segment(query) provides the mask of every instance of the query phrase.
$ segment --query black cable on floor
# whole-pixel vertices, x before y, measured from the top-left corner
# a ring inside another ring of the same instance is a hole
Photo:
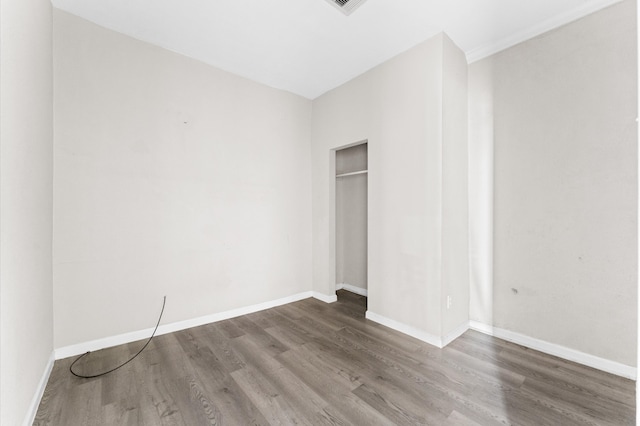
[[[73,362],[69,368],[69,371],[75,376],[81,378],[94,378],[102,376],[112,372],[122,367],[134,359],[144,350],[154,337],[160,323],[163,313],[165,306],[166,300],[166,296],[164,296],[163,301],[162,309],[158,320],[154,330],[151,336],[145,344],[135,355],[125,362],[120,365],[105,372],[93,375],[87,375],[77,374],[73,369],[74,365],[81,359],[92,352],[89,351],[81,355]]]

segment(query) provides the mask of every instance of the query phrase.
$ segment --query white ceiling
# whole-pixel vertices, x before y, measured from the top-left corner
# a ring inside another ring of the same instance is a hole
[[[53,0],[54,6],[108,28],[171,50],[256,81],[313,99],[443,30],[466,54],[470,62],[617,2],[621,0],[368,0],[350,15],[346,16],[324,0]]]

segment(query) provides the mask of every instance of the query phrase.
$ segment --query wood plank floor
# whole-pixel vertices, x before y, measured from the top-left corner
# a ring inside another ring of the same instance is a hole
[[[157,337],[137,359],[114,373],[96,379],[78,379],[68,372],[72,359],[57,360],[35,419],[34,425],[264,425],[268,424],[337,425],[633,425],[635,416],[635,382],[566,361],[472,331],[468,332],[444,349],[439,349],[364,319],[366,298],[340,290],[338,303],[328,304],[311,299],[228,320]],[[77,371],[91,374],[115,365],[139,350],[143,341],[91,353],[88,361],[76,364]]]

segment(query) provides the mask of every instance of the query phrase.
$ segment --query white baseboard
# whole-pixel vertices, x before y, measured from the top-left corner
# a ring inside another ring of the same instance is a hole
[[[507,330],[491,326],[474,321],[469,321],[469,328],[483,333],[533,349],[545,353],[607,372],[616,375],[634,380],[637,380],[637,368],[613,361],[602,358],[556,344],[545,341]]]
[[[439,348],[443,348],[442,339],[439,337],[400,322],[396,321],[375,313],[367,309],[366,314],[366,318],[373,321],[420,340]]]
[[[494,336],[494,327],[483,323],[471,320],[469,322],[469,329],[470,329],[492,336]]]
[[[408,335],[439,348],[443,348],[466,332],[469,328],[468,322],[464,322],[449,333],[442,337],[437,336],[423,331],[416,328],[388,318],[370,311],[366,311],[366,318],[376,322],[400,332]]]
[[[370,311],[366,311],[366,318],[440,348],[445,346],[464,333],[468,328],[518,344],[536,350],[613,374],[633,380],[637,380],[637,368],[555,344],[514,332],[474,321],[463,324],[442,338],[397,321],[385,317]],[[55,349],[46,368],[31,405],[26,422],[30,425],[34,420],[28,421],[31,416],[35,416],[41,398],[45,388],[55,360],[82,354],[88,351],[93,351],[149,338],[154,328],[142,330],[90,341]],[[337,302],[337,295],[327,295],[313,291],[309,291],[267,302],[183,321],[159,326],[156,335],[161,335],[252,313],[312,297],[327,303]]]
[[[312,293],[311,291],[311,297],[322,301],[326,303],[332,303],[337,302],[337,297],[335,294],[331,295],[327,295],[317,292],[313,291]]]
[[[325,301],[321,296],[330,299],[330,298],[315,292],[309,291],[271,301],[196,318],[162,325],[159,326],[156,335],[161,335],[228,319],[264,310],[312,297]],[[55,359],[61,359],[82,354],[88,351],[94,351],[149,338],[153,332],[153,328],[141,330],[90,341],[55,349]]]
[[[339,283],[341,284],[336,284],[336,290],[341,290],[343,289],[350,292],[363,296],[367,297],[368,295],[368,290],[366,289],[355,286],[345,283]]]
[[[30,404],[27,414],[23,423],[23,426],[31,426],[34,421],[43,395],[55,362],[55,355],[53,351],[52,351],[42,376],[39,382],[34,395]]]
[[[474,321],[465,322],[442,338],[425,332],[416,328],[388,318],[370,311],[366,311],[366,318],[408,335],[437,347],[442,348],[450,343],[470,329],[508,341],[554,356],[584,365],[622,377],[637,380],[637,368],[602,358],[576,350],[507,330]]]
[[[460,325],[442,338],[442,341],[443,347],[447,346],[448,344],[452,342],[466,332],[469,328],[469,323],[466,321]]]

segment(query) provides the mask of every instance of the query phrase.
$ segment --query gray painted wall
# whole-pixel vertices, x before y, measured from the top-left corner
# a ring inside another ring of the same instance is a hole
[[[55,92],[54,279],[55,344],[56,348],[152,327],[165,294],[168,302],[162,322],[166,324],[274,300],[311,290],[311,185],[310,134],[311,101],[298,96],[261,85],[171,52],[125,36],[56,10],[54,14],[55,56],[54,64]]]
[[[444,51],[455,47],[441,34],[407,51],[336,89],[314,100],[312,126],[314,291],[331,294],[335,284],[335,229],[331,150],[363,140],[368,140],[369,168],[368,178],[369,262],[368,275],[369,311],[439,338],[443,332],[443,274],[449,274],[453,269],[443,267],[443,256],[462,256],[460,264],[464,270],[467,253],[465,214],[448,216],[448,225],[443,234],[442,217],[452,212],[443,208],[444,201],[449,208],[466,203],[466,172],[443,184],[443,168],[455,175],[454,167],[466,165],[466,157],[443,159],[443,144],[450,142],[455,145],[454,151],[466,152],[466,133],[462,131],[462,140],[452,132],[443,137],[443,73],[445,69]],[[453,274],[445,277],[450,286],[468,293],[468,279],[458,282]],[[453,117],[461,111],[466,117],[466,94],[461,105],[446,112]],[[462,295],[459,300],[464,322],[468,317],[468,305]],[[443,235],[452,240],[452,245],[443,252]],[[459,67],[461,63],[453,60],[445,66]],[[449,191],[447,200],[443,201],[443,190]],[[454,69],[465,75],[466,63],[463,69]]]
[[[472,319],[628,365],[636,365],[637,229],[637,151],[636,116],[637,70],[635,1],[626,1],[523,43],[470,66],[471,143],[481,159],[471,179],[472,193],[485,190],[490,161],[482,152],[494,146],[494,286],[481,273],[474,276],[471,307]],[[486,248],[491,242],[475,239],[475,254]],[[484,215],[487,205],[473,204]]]
[[[0,425],[18,425],[23,424],[53,351],[52,279],[52,133],[52,44],[51,3],[46,0],[24,0],[20,1],[2,1],[0,24],[0,301]]]
[[[444,34],[443,39],[442,124],[443,128],[442,145],[442,305],[446,307],[443,311],[442,335],[446,336],[462,325],[468,324],[469,316],[469,254],[468,166],[469,168],[467,127],[468,117],[467,64],[465,54]]]

